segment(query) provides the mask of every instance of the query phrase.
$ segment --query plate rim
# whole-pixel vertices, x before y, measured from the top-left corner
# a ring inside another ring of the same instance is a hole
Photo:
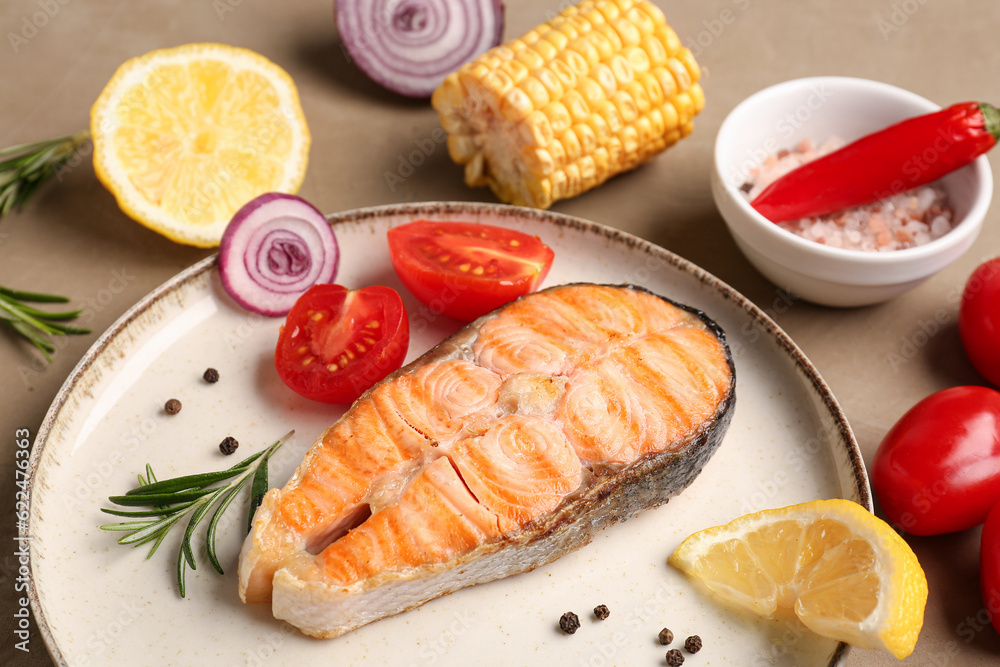
[[[355,208],[326,215],[333,228],[374,218],[407,216],[424,217],[442,213],[488,215],[529,219],[599,236],[645,252],[692,276],[738,306],[778,343],[819,396],[833,419],[837,432],[846,445],[860,504],[870,512],[874,511],[868,475],[860,448],[844,412],[832,391],[815,366],[785,331],[762,309],[734,288],[693,262],[669,250],[635,235],[595,221],[554,211],[483,202],[426,201]],[[40,604],[34,576],[33,559],[34,551],[29,531],[32,521],[34,484],[42,454],[51,432],[76,385],[103,353],[110,343],[136,319],[161,298],[214,268],[218,262],[218,252],[184,269],[154,288],[128,309],[99,336],[68,375],[46,412],[32,443],[27,482],[29,501],[28,520],[19,526],[18,539],[29,544],[28,572],[30,608],[51,660],[60,667],[70,667],[61,652]],[[849,651],[849,645],[840,641],[830,661],[829,667],[840,664]]]

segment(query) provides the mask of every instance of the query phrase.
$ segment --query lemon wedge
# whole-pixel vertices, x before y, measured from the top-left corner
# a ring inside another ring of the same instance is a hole
[[[913,651],[920,631],[927,597],[926,577],[910,547],[890,526],[854,502],[838,499],[816,501],[744,515],[728,524],[699,531],[688,537],[669,558],[669,563],[698,580],[727,601],[761,616],[773,617],[782,610],[792,610],[805,626],[818,634],[864,648],[884,648],[901,660]]]
[[[106,86],[91,110],[91,130],[94,146],[94,165],[99,180],[112,192],[122,210],[137,221],[179,243],[205,247],[217,246],[230,217],[247,201],[268,191],[295,193],[304,178],[311,139],[295,86],[287,72],[254,51],[220,44],[200,43],[153,51],[123,63]]]

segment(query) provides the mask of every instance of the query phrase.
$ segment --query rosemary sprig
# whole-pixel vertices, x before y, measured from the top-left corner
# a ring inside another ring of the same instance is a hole
[[[7,215],[15,206],[20,207],[35,193],[42,183],[58,171],[90,138],[90,132],[85,130],[73,135],[69,135],[49,140],[13,146],[0,150],[0,216]]]
[[[216,535],[219,521],[241,489],[252,479],[248,532],[255,512],[267,490],[267,468],[269,459],[295,432],[291,431],[268,448],[249,457],[232,467],[222,471],[184,476],[161,481],[157,480],[150,466],[146,465],[146,478],[139,474],[137,487],[120,496],[110,496],[109,501],[114,504],[129,507],[147,507],[151,509],[132,511],[102,508],[103,512],[117,516],[130,517],[134,520],[102,525],[101,530],[129,532],[118,540],[119,544],[137,546],[154,542],[146,558],[151,558],[171,528],[187,515],[191,515],[182,539],[177,562],[177,580],[181,598],[186,596],[186,568],[197,569],[191,541],[199,524],[215,508],[206,533],[206,551],[213,568],[220,574],[224,573],[216,553]],[[226,480],[232,480],[222,486],[212,486]]]
[[[68,335],[89,334],[90,330],[66,325],[61,323],[78,317],[83,309],[60,312],[48,312],[26,305],[26,302],[35,303],[65,303],[69,301],[66,297],[54,295],[17,291],[0,286],[0,321],[5,322],[39,349],[50,363],[50,353],[55,351],[55,346],[47,337],[51,335]]]

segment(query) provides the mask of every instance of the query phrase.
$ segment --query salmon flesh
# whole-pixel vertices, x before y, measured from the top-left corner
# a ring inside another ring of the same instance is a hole
[[[313,445],[287,484],[266,494],[241,551],[238,590],[245,603],[271,602],[273,614],[315,637],[335,637],[366,624],[415,607],[461,588],[532,570],[590,542],[599,530],[663,503],[691,483],[720,444],[734,409],[734,364],[722,330],[704,314],[633,286],[572,284],[533,293],[481,317],[369,390]]]

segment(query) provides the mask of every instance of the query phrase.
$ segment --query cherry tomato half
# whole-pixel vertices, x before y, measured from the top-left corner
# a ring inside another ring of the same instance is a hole
[[[991,621],[995,629],[1000,633],[1000,503],[992,509],[987,517],[982,533],[980,551],[980,582],[984,607],[989,612]]]
[[[995,258],[980,265],[970,277],[964,289],[959,315],[959,330],[963,344],[968,356],[978,371],[994,385],[1000,386],[1000,258]]]
[[[875,455],[871,472],[872,486],[889,521],[907,532],[918,535],[933,535],[963,530],[982,523],[990,510],[1000,499],[1000,392],[984,387],[966,386],[948,389],[932,394],[915,405],[888,432]]]
[[[401,366],[406,355],[409,341],[409,325],[407,315],[399,294],[389,287],[375,286],[354,290],[331,284],[319,284],[310,288],[294,304],[279,335],[275,358],[277,372],[287,386],[306,398],[328,403],[351,403],[374,384]]]
[[[436,312],[464,321],[469,321],[536,289],[548,273],[554,257],[554,252],[537,237],[501,227],[469,222],[436,222],[420,220],[393,228],[387,232],[392,265],[402,281],[415,297]]]

